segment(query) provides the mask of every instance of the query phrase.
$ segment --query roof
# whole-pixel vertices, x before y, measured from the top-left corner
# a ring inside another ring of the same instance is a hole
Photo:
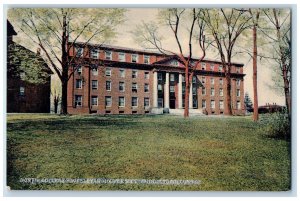
[[[169,56],[171,56],[165,59],[164,60],[163,58],[164,62],[172,59],[177,58],[177,56],[172,54],[162,54],[161,52],[152,50],[142,49],[131,48],[119,46],[104,44],[97,44],[80,42],[76,42],[75,44],[82,45],[84,45],[96,47],[111,50],[121,50],[126,52],[139,53],[154,54],[164,56],[164,55]],[[210,59],[204,59],[203,62],[212,62],[222,64],[222,62],[218,60]],[[232,64],[238,67],[240,67],[245,66],[243,65],[245,64],[241,63],[232,62]],[[196,60],[201,58],[194,57],[191,59]],[[163,61],[161,60],[157,62],[156,63]]]

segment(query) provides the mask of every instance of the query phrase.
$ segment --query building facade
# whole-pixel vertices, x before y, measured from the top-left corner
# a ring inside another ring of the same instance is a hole
[[[49,113],[50,111],[51,76],[52,72],[47,65],[40,55],[39,52],[35,53],[18,44],[13,41],[13,36],[17,34],[9,21],[7,21],[7,113]]]
[[[171,112],[174,110],[183,110],[185,98],[185,86],[184,65],[180,62],[176,56],[159,54],[160,53],[106,45],[97,46],[92,44],[86,45],[78,43],[71,47],[69,58],[73,62],[69,69],[69,73],[70,79],[68,83],[68,112],[71,114],[88,113],[107,114],[139,114]],[[223,114],[226,100],[226,81],[221,62],[210,60],[205,60],[198,65],[193,78],[190,89],[189,103],[190,109],[196,110],[205,114]],[[244,83],[243,64],[235,63],[232,65],[231,82],[232,112],[236,115],[245,115],[244,98]],[[192,62],[197,62],[195,58]]]

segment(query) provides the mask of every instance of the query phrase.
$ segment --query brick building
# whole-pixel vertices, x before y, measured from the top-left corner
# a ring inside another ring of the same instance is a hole
[[[18,44],[13,41],[13,36],[17,34],[9,21],[7,21],[7,113],[49,113],[50,111],[51,76],[52,72],[40,55],[39,52],[35,53]]]
[[[184,65],[174,56],[168,56],[155,52],[105,45],[98,46],[91,44],[85,46],[81,43],[77,43],[71,49],[69,57],[73,62],[69,69],[70,79],[68,83],[68,112],[72,114],[84,113],[113,114],[132,114],[161,113],[168,111],[171,113],[175,110],[183,111],[184,105],[185,82],[184,73]],[[215,114],[223,114],[226,100],[226,81],[221,62],[210,60],[205,60],[198,65],[190,90],[189,103],[191,109],[200,113]],[[232,100],[233,114],[240,115],[245,114],[244,101],[244,83],[243,64],[234,63],[232,69]]]

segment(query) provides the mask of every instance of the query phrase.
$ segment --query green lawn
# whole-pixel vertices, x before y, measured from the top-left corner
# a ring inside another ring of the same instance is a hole
[[[290,143],[283,140],[268,138],[264,132],[262,123],[253,123],[250,117],[235,117],[229,118],[207,117],[194,117],[187,119],[181,117],[171,116],[73,116],[64,117],[53,115],[13,114],[7,116],[7,183],[13,189],[52,189],[63,190],[67,189],[84,190],[178,190],[219,191],[285,191],[290,189]],[[98,178],[121,179],[154,179],[201,180],[201,185],[162,185],[140,184],[28,184],[19,182],[21,178]]]

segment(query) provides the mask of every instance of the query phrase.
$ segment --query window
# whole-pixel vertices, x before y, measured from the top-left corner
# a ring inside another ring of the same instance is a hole
[[[240,97],[240,89],[237,89],[236,94],[237,97]]]
[[[110,60],[112,60],[112,52],[110,51],[105,51],[105,59]]]
[[[105,71],[105,75],[109,77],[110,75],[111,77],[111,68],[106,68]]]
[[[220,85],[223,85],[223,79],[221,77],[219,80]]]
[[[215,91],[214,88],[211,88],[211,94],[209,95],[214,96],[215,95]]]
[[[236,80],[236,86],[240,86],[240,80]]]
[[[241,102],[239,101],[237,101],[237,109],[241,109]]]
[[[92,80],[92,89],[98,89],[98,81],[96,80]]]
[[[93,106],[97,106],[98,104],[98,96],[92,96],[91,99],[91,105]]]
[[[20,72],[20,79],[23,80],[25,79],[25,72]]]
[[[83,48],[79,47],[76,47],[75,49],[76,53],[76,57],[82,57],[83,55]]]
[[[98,50],[96,49],[92,49],[91,52],[91,57],[94,59],[98,59]]]
[[[211,100],[211,108],[214,109],[215,107],[215,101],[213,100]]]
[[[80,79],[76,79],[76,87],[77,89],[81,89],[82,87],[82,80]]]
[[[98,69],[96,68],[92,68],[92,75],[97,76],[98,74]]]
[[[162,80],[162,73],[158,73],[158,80]]]
[[[214,78],[210,78],[210,82],[212,86],[214,83]]]
[[[119,82],[119,90],[120,92],[124,92],[125,90],[125,83],[123,82]]]
[[[120,53],[119,51],[118,56],[119,61],[124,62],[125,62],[125,53],[121,52]]]
[[[162,91],[162,84],[158,84],[158,91]]]
[[[80,74],[82,73],[82,67],[80,66],[78,67],[77,68],[77,73]]]
[[[214,64],[210,64],[210,70],[213,71],[214,69]]]
[[[205,85],[205,77],[203,76],[201,81],[203,85],[204,83]]]
[[[136,97],[132,97],[132,107],[137,107],[138,105],[138,98]]]
[[[201,69],[204,70],[205,70],[206,66],[206,63],[201,63]]]
[[[194,77],[193,75],[192,79],[192,83],[196,83],[197,80],[195,75]]]
[[[75,95],[75,106],[77,107],[78,106],[82,106],[82,96],[80,95]]]
[[[149,74],[150,76],[149,72],[144,72],[144,79],[149,79]]]
[[[206,88],[204,87],[202,87],[202,95],[206,95]]]
[[[105,106],[107,107],[111,107],[112,105],[112,97],[110,96],[105,96]]]
[[[119,107],[125,107],[125,97],[119,97],[119,104],[118,102]]]
[[[20,87],[19,90],[19,94],[20,96],[24,96],[25,94],[25,87]]]
[[[147,83],[145,83],[144,88],[144,92],[149,92],[149,84]]]
[[[147,97],[145,97],[144,100],[144,107],[149,107],[150,105],[150,99]]]
[[[224,109],[224,102],[225,101],[221,100],[219,102],[219,107],[220,109]]]
[[[111,91],[111,81],[106,81],[106,89],[107,91]]]
[[[171,65],[176,66],[180,65],[178,64],[180,63],[176,60],[173,60],[171,63]]]
[[[161,108],[163,107],[163,98],[158,98],[158,107]]]
[[[192,90],[193,95],[196,95],[197,93],[197,88],[195,87],[193,87]]]
[[[175,74],[170,74],[170,81],[175,81]]]
[[[175,86],[170,86],[170,93],[174,93],[175,91]]]
[[[223,96],[223,88],[220,88],[219,91],[219,95],[222,96]]]
[[[182,75],[182,82],[185,82],[185,77],[186,76]]]
[[[237,67],[236,69],[236,73],[240,73],[240,68]]]
[[[138,89],[137,83],[132,83],[132,92],[137,92],[137,88]]]
[[[149,64],[150,62],[150,56],[144,55],[144,62],[145,64]]]
[[[132,73],[132,78],[137,78],[138,73],[137,70],[133,70]]]
[[[221,65],[219,65],[218,70],[220,72],[224,71],[223,70],[223,66]]]
[[[125,70],[124,69],[120,69],[119,72],[120,77],[124,78],[125,76]]]
[[[197,99],[196,97],[193,97],[193,108],[198,108],[198,104]]]
[[[206,108],[206,100],[202,100],[202,108]]]
[[[136,54],[132,54],[131,57],[131,62],[133,63],[137,63],[138,61],[138,55]]]

